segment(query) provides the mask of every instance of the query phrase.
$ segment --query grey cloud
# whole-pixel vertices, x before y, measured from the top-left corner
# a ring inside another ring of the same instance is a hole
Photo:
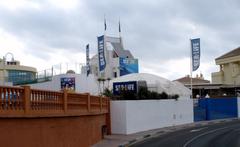
[[[158,55],[162,55],[160,60],[165,60],[170,57],[175,58],[188,56],[188,48],[181,42],[185,42],[189,41],[187,37],[191,34],[190,30],[185,30],[179,26],[178,28],[177,22],[179,18],[187,20],[197,26],[210,28],[204,32],[203,31],[202,40],[208,41],[208,38],[217,37],[219,44],[226,44],[229,39],[226,39],[227,36],[234,39],[235,41],[239,41],[238,32],[232,26],[237,22],[235,17],[239,16],[235,5],[228,1],[229,7],[225,8],[226,1],[213,1],[209,2],[205,1],[200,1],[196,2],[190,1],[173,2],[157,3],[150,3],[153,1],[142,3],[138,3],[137,1],[125,2],[121,3],[117,2],[112,5],[108,3],[102,3],[100,4],[94,1],[93,4],[97,5],[94,10],[97,12],[101,9],[107,12],[115,12],[111,17],[116,17],[115,15],[128,7],[127,15],[125,12],[124,23],[127,25],[126,32],[129,32],[123,37],[128,41],[126,46],[133,50],[139,56],[144,55],[145,59],[153,59],[151,52]],[[206,56],[218,49],[227,50],[224,48],[203,46],[205,49]],[[236,37],[231,37],[228,32],[230,28],[234,31],[230,35],[236,34]],[[210,32],[216,32],[220,36],[209,35]],[[176,19],[175,26],[170,23]],[[205,45],[215,46],[208,42]],[[237,16],[231,17],[231,14],[237,14]],[[232,9],[230,13],[228,9]],[[227,17],[227,21],[223,20]]]
[[[175,60],[189,56],[189,37],[195,33],[191,25],[195,26],[196,30],[200,32],[197,37],[201,37],[202,54],[202,62],[212,61],[217,57],[226,52],[239,46],[240,38],[240,29],[238,25],[240,24],[240,2],[237,0],[204,0],[198,1],[184,0],[180,1],[158,0],[133,0],[129,1],[91,0],[92,1],[82,0],[83,5],[69,12],[66,12],[53,6],[49,5],[47,1],[38,1],[43,9],[24,9],[14,12],[4,9],[0,9],[0,27],[21,39],[27,45],[29,53],[38,54],[43,54],[42,57],[48,57],[47,52],[55,52],[61,49],[65,49],[75,53],[77,51],[84,52],[85,44],[90,43],[92,53],[96,51],[96,36],[103,34],[103,15],[106,14],[108,30],[106,34],[113,34],[118,35],[118,20],[121,16],[122,34],[126,49],[130,49],[137,58],[142,61],[164,63],[167,59]],[[47,53],[39,53],[40,50]]]

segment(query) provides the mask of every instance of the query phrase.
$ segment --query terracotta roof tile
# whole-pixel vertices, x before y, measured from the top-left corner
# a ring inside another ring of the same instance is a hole
[[[206,83],[210,83],[210,81],[208,80],[206,80],[198,78],[192,78],[192,83],[194,84],[198,84],[202,83],[200,84]],[[173,81],[177,81],[182,83],[185,84],[190,84],[190,77],[182,77],[184,78],[180,78]]]

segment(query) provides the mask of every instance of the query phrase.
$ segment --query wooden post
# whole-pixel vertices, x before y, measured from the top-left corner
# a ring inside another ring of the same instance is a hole
[[[89,113],[91,110],[91,104],[90,95],[91,94],[87,93],[87,109]]]
[[[25,114],[29,114],[30,110],[30,105],[31,91],[30,86],[22,86],[24,89],[24,110]]]
[[[66,89],[64,89],[63,94],[63,103],[64,109],[64,113],[67,113],[67,108],[68,110],[67,106],[68,102],[67,100],[68,94]]]

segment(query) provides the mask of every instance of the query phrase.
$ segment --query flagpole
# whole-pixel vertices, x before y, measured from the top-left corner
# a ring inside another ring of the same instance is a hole
[[[191,38],[190,41],[190,87],[191,93],[190,98],[193,98],[193,94],[192,85],[192,49]]]
[[[121,38],[121,26],[120,17],[119,20],[119,38]]]
[[[124,48],[121,35],[121,25],[120,16],[119,19],[119,29],[118,27],[119,31],[119,36],[121,46],[122,44],[122,49],[124,49]]]
[[[105,13],[104,16],[104,37],[106,34],[106,28],[107,30],[106,20]]]
[[[106,38],[106,29],[107,31],[106,17],[104,13],[104,37],[103,38],[104,42],[103,46],[104,44],[104,57],[106,54],[106,44],[105,40]],[[105,72],[105,67],[104,70],[100,72],[100,76],[102,79],[105,75],[104,76]],[[106,62],[108,61],[104,61]],[[105,63],[105,64],[106,64],[107,63]]]

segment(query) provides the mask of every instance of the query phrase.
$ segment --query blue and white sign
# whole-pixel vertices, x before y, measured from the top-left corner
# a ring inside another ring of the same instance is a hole
[[[120,68],[120,76],[121,76],[133,73],[138,73],[138,59],[122,58],[120,56],[119,60]]]
[[[98,36],[98,52],[99,66],[99,71],[103,71],[105,69],[106,65],[105,55],[104,50],[104,36],[100,36],[99,38]]]
[[[192,60],[192,71],[195,71],[199,68],[200,64],[200,38],[195,38],[197,39],[191,39],[191,44]]]
[[[73,91],[75,90],[75,77],[62,77],[60,80],[61,84],[60,82],[61,86],[62,91],[64,89],[65,89]]]
[[[135,81],[130,81],[126,82],[114,82],[113,85],[113,94],[115,95],[119,95],[122,91],[126,91],[130,92],[137,93],[137,82]]]

